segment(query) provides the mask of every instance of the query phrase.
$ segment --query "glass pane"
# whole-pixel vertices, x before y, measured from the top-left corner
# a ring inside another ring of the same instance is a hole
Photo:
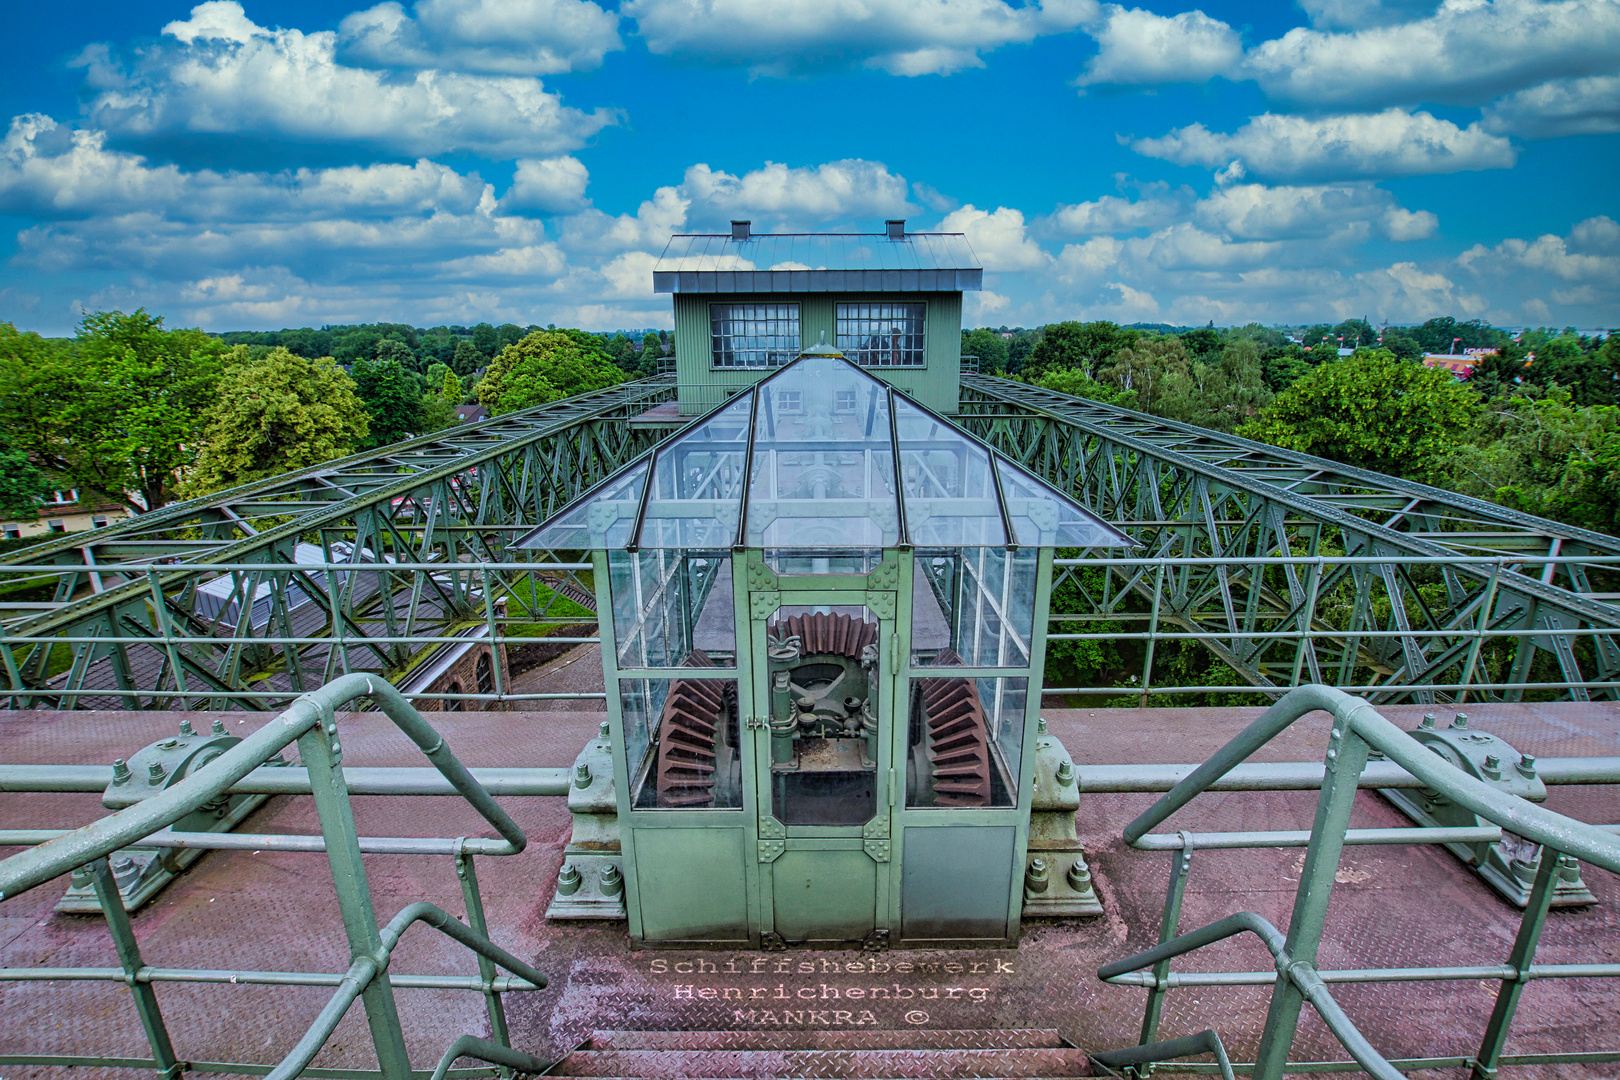
[[[639,544],[645,548],[730,548],[736,536],[751,398],[745,395],[657,452],[652,471],[653,482]]]
[[[770,704],[772,811],[777,819],[789,825],[859,825],[875,816],[878,722],[879,622],[864,606],[840,607],[783,607],[767,622],[768,681]]]
[[[711,340],[714,367],[737,368],[776,367],[790,362],[801,351],[800,306],[796,303],[753,303],[749,304],[711,304]]]
[[[626,546],[629,541],[648,470],[648,462],[642,461],[620,476],[612,477],[577,500],[544,526],[527,535],[516,543],[518,548],[538,548],[556,551],[584,551]]]
[[[639,809],[733,809],[742,806],[742,773],[738,747],[737,684],[733,679],[620,679],[620,700],[631,779],[632,805]]]
[[[950,808],[1007,807],[1017,805],[1028,683],[1026,678],[982,678],[943,677],[912,679],[909,753],[907,763],[907,806]]]
[[[971,548],[921,551],[916,553],[913,589],[913,617],[912,664],[918,666],[1025,667],[1029,665],[1037,575],[1037,549]]]
[[[891,367],[924,366],[926,361],[924,343],[925,305],[921,303],[841,303],[836,306],[836,347],[850,360],[864,366]]]
[[[868,549],[894,545],[899,539],[886,386],[837,358],[808,357],[760,384],[745,537],[746,546],[785,549]]]
[[[1046,547],[1109,547],[1132,546],[1132,542],[1120,532],[1087,511],[1074,501],[1012,463],[997,459],[1009,516],[1020,545]]]
[[[619,668],[735,666],[735,631],[729,551],[655,549],[635,552],[608,551],[615,651]]]
[[[908,528],[912,542],[919,546],[1005,546],[1007,542],[995,491],[989,452],[981,445],[908,402],[896,398],[895,414]]]

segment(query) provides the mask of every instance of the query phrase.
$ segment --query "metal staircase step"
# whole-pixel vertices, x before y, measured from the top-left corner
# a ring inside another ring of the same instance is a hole
[[[821,1029],[815,1030],[649,1031],[595,1031],[584,1047],[590,1050],[866,1050],[1016,1049],[1063,1048],[1064,1042],[1056,1029],[948,1030],[918,1029],[893,1030]]]
[[[733,1078],[737,1080],[776,1080],[787,1077],[824,1078],[831,1080],[881,1080],[909,1078],[956,1080],[1014,1077],[1050,1078],[1088,1075],[1086,1054],[1069,1048],[1026,1048],[1014,1049],[750,1050],[577,1050],[553,1068],[551,1075],[605,1078]]]

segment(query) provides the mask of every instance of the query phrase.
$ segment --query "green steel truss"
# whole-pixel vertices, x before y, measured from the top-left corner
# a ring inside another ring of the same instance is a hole
[[[1141,686],[1149,693],[1155,642],[1192,636],[1210,648],[1253,688],[1284,688],[1306,682],[1358,687],[1374,702],[1464,700],[1467,694],[1516,700],[1529,688],[1582,700],[1614,697],[1620,677],[1620,609],[1612,604],[1620,541],[1423,485],[1003,379],[964,375],[961,423],[1126,529],[1142,546],[1140,559],[1112,560],[1107,567],[1067,559],[1056,584],[1077,590],[1082,603],[1053,598],[1054,632],[1105,619],[1128,625],[1135,633],[1052,634],[1052,638],[1149,639]]]
[[[1176,687],[1154,665],[1170,641],[1197,639],[1237,673],[1229,690],[1276,694],[1310,681],[1357,689],[1375,702],[1618,696],[1620,663],[1620,540],[1397,479],[1005,380],[964,375],[961,423],[1126,529],[1142,549],[1107,559],[1059,560],[1050,639],[1142,640],[1141,699],[1218,686]],[[650,446],[664,430],[628,421],[676,394],[674,379],[662,376],[455,429],[160,510],[94,533],[63,536],[0,560],[0,657],[12,707],[275,707],[348,671],[376,671],[400,682],[446,643],[480,632],[519,642],[563,622],[555,597],[595,595],[579,564],[535,565],[506,542]],[[1047,691],[1118,696],[1118,687],[1054,687]],[[501,684],[463,697],[524,699]],[[213,578],[213,612],[200,603],[199,588]]]
[[[658,430],[632,425],[631,418],[675,396],[674,379],[655,377],[419,438],[169,507],[90,533],[68,534],[0,560],[0,651],[12,707],[275,707],[348,671],[376,671],[398,680],[439,646],[479,630],[562,621],[552,611],[559,593],[589,596],[568,568],[536,575],[532,566],[506,562],[508,540],[650,446]],[[214,595],[198,595],[210,578]]]

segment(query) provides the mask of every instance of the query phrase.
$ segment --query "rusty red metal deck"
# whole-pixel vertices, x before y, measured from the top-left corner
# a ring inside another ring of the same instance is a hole
[[[1079,823],[1106,914],[1093,919],[1029,922],[1016,950],[677,952],[630,950],[622,924],[566,925],[543,920],[570,823],[561,799],[501,799],[531,839],[523,855],[478,862],[493,939],[550,974],[547,991],[507,996],[515,1045],[554,1058],[598,1035],[596,1049],[617,1054],[662,1053],[671,1038],[622,1033],[709,1032],[688,1050],[825,1050],[872,1045],[930,1047],[953,1031],[1030,1032],[1020,1047],[1046,1055],[1053,1044],[1034,1033],[1052,1030],[1083,1050],[1134,1044],[1145,992],[1097,982],[1096,967],[1155,943],[1170,856],[1126,849],[1119,831],[1153,796],[1083,795]],[[149,965],[340,972],[349,960],[323,856],[286,853],[212,852],[133,920]],[[1517,912],[1441,849],[1347,848],[1320,957],[1323,968],[1502,962],[1517,925]],[[328,995],[327,989],[161,983],[157,991],[182,1059],[275,1062],[294,1044]],[[146,1054],[128,992],[116,983],[0,983],[0,1054]],[[1392,1058],[1472,1053],[1498,988],[1495,982],[1339,986],[1334,993],[1375,1045]],[[1254,709],[1048,710],[1051,729],[1081,763],[1200,762],[1258,714]],[[100,765],[174,732],[180,713],[0,712],[0,761]],[[539,712],[434,714],[454,752],[471,766],[568,766],[603,716],[574,709]],[[1245,908],[1286,926],[1303,851],[1198,852],[1181,924],[1188,929]],[[1620,987],[1614,979],[1533,982],[1525,993],[1508,1053],[1620,1047]],[[65,880],[0,903],[0,967],[116,964],[100,919],[52,914]],[[1473,705],[1472,724],[1540,757],[1620,755],[1620,706],[1601,704]],[[1620,880],[1604,871],[1582,867],[1597,905],[1551,913],[1537,959],[1548,964],[1620,960]],[[1269,991],[1258,987],[1169,993],[1161,1036],[1217,1029],[1236,1060],[1251,1060]],[[407,1043],[418,1067],[429,1067],[454,1036],[488,1031],[481,997],[471,992],[399,990]],[[1207,793],[1169,824],[1199,829],[1309,829],[1314,793]],[[419,898],[461,912],[460,888],[446,856],[367,856],[366,864],[381,917]],[[356,798],[359,831],[372,835],[483,835],[482,823],[456,799]],[[0,819],[10,828],[78,826],[102,813],[98,796],[0,794]],[[416,752],[379,714],[344,718],[347,765],[420,765]],[[471,959],[437,935],[419,930],[405,936],[391,972],[473,975]],[[1620,788],[1552,789],[1549,806],[1590,822],[1620,822]],[[1176,970],[1266,969],[1270,960],[1256,943],[1237,938],[1179,961]],[[374,1065],[360,1010],[355,1008],[315,1064],[335,1068]],[[253,832],[316,832],[310,799],[275,797],[244,826]],[[1327,719],[1306,718],[1255,759],[1321,761]],[[1344,1059],[1307,1010],[1295,1057]],[[1354,827],[1406,824],[1374,793],[1360,794]],[[1537,1070],[1538,1075],[1613,1077],[1614,1065],[1567,1065]],[[1413,727],[1424,708],[1391,707],[1384,714]],[[1063,1075],[1070,1066],[1054,1057],[1039,1074]],[[5,1067],[7,1079],[52,1072]],[[264,721],[232,713],[232,727]],[[776,1067],[803,1071],[783,1056]]]

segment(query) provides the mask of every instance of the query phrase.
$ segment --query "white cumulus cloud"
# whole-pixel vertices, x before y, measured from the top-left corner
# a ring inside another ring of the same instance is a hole
[[[1268,113],[1258,116],[1231,134],[1213,132],[1198,123],[1174,130],[1162,137],[1133,140],[1131,147],[1139,153],[1179,164],[1217,168],[1239,162],[1238,175],[1258,175],[1281,179],[1342,179],[1431,174],[1512,167],[1518,155],[1508,139],[1483,131],[1477,122],[1463,128],[1425,112],[1408,113],[1397,108],[1378,113],[1331,116],[1316,118]]]
[[[1111,3],[1106,9],[1101,24],[1088,30],[1098,41],[1099,51],[1076,82],[1080,87],[1101,84],[1161,84],[1204,81],[1230,73],[1242,58],[1242,42],[1229,25],[1196,10],[1167,17],[1140,8],[1127,9]]]
[[[1428,17],[1339,33],[1299,27],[1250,51],[1244,65],[1267,95],[1280,100],[1322,106],[1361,108],[1425,102],[1480,106],[1496,97],[1553,79],[1614,74],[1620,67],[1620,5],[1613,0],[1446,0]]]
[[[1071,31],[1097,14],[1096,0],[1034,0],[1022,5],[999,0],[796,0],[631,0],[621,6],[621,14],[637,20],[638,30],[652,52],[704,63],[743,67],[756,74],[780,76],[830,68],[862,65],[906,76],[948,73],[984,65],[981,55],[1010,44],[1027,43],[1040,36]]]
[[[344,17],[339,27],[339,55],[343,60],[367,66],[449,70],[510,75],[545,75],[599,67],[606,52],[622,49],[617,17],[589,0],[418,0],[408,15],[401,3],[389,1]]]
[[[1483,124],[1489,131],[1529,138],[1544,138],[1620,132],[1620,76],[1596,76],[1586,78],[1557,80],[1516,92],[1493,103],[1484,111]]]
[[[1427,211],[1409,211],[1395,205],[1392,194],[1369,184],[1267,187],[1256,183],[1221,187],[1197,204],[1193,217],[1201,224],[1240,239],[1293,239],[1325,237],[1337,233],[1368,234],[1375,226],[1381,234],[1397,240],[1421,239],[1431,234],[1439,223],[1435,215]]]
[[[980,210],[969,203],[945,216],[937,231],[964,233],[985,270],[993,272],[1035,270],[1051,265],[1051,257],[1030,237],[1022,211],[1001,206],[992,211]]]
[[[583,112],[566,106],[535,79],[461,74],[424,70],[403,76],[345,65],[336,58],[336,33],[262,28],[248,20],[236,0],[212,0],[193,9],[192,19],[170,23],[161,42],[140,50],[127,70],[107,58],[89,58],[91,85],[102,88],[87,104],[94,125],[125,138],[158,139],[179,136],[226,136],[236,139],[272,139],[415,156],[463,152],[503,159],[548,156],[573,150],[617,117],[610,111]]]
[[[502,200],[503,208],[510,211],[530,211],[542,214],[556,214],[579,210],[585,206],[589,174],[585,165],[570,155],[545,159],[524,159],[517,162],[513,183]]]

